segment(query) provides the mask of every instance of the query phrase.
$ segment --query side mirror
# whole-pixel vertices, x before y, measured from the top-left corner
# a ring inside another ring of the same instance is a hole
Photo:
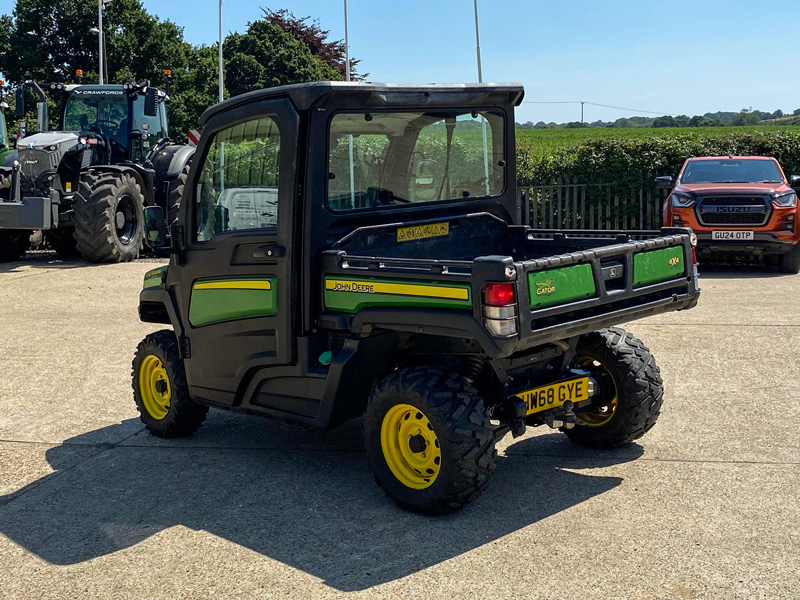
[[[166,249],[167,245],[167,234],[166,221],[163,209],[159,206],[153,206],[144,208],[145,236],[145,242],[151,250]]]
[[[144,110],[144,115],[146,116],[155,117],[157,114],[157,92],[155,88],[148,87],[145,93]]]
[[[790,187],[794,188],[795,189],[800,189],[800,175],[791,175],[790,178]]]
[[[16,90],[15,97],[15,118],[22,118],[26,113],[26,91],[24,87],[20,87]]]
[[[673,187],[673,178],[670,176],[659,176],[655,178],[656,185],[659,190],[669,189],[669,188]]]

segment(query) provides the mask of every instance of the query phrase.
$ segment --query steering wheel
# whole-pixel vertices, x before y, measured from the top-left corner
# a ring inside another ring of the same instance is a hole
[[[111,129],[115,129],[118,124],[112,121],[106,120],[97,120],[89,127],[89,131],[93,131],[102,135],[107,135],[107,131]]]

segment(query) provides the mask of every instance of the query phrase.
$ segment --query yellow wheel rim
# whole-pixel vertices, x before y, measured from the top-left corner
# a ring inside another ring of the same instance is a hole
[[[169,410],[171,402],[171,387],[166,370],[161,360],[153,355],[148,355],[142,361],[139,371],[139,388],[144,407],[151,417],[159,421],[165,418]]]
[[[609,380],[613,383],[614,389],[613,397],[606,403],[599,405],[592,405],[589,411],[579,412],[576,411],[576,417],[585,425],[591,427],[598,427],[607,424],[613,417],[616,412],[618,401],[618,391],[613,376],[604,365],[595,359],[587,357],[578,357],[575,362],[576,366],[580,368],[585,368],[597,375],[603,375],[602,380],[604,381]]]
[[[419,410],[411,405],[401,404],[393,406],[386,414],[381,425],[381,444],[384,457],[388,466],[398,481],[408,488],[422,490],[433,484],[439,474],[441,462],[441,449],[438,439],[428,418]]]

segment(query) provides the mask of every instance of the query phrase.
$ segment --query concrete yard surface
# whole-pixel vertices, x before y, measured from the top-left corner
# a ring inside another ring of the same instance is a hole
[[[131,393],[131,360],[138,341],[156,327],[138,322],[137,303],[143,276],[154,260],[107,266],[60,260],[51,253],[30,253],[25,261],[0,266],[0,600],[67,598],[444,598],[654,599],[659,598],[796,598],[800,589],[800,277],[759,267],[703,270],[701,303],[693,310],[663,315],[625,325],[651,348],[665,379],[666,399],[658,425],[638,442],[614,451],[591,451],[572,445],[563,434],[540,428],[500,443],[497,470],[486,492],[462,511],[442,518],[421,517],[398,509],[376,486],[366,464],[359,420],[326,434],[212,409],[204,427],[190,439],[162,440],[149,436],[139,421]]]

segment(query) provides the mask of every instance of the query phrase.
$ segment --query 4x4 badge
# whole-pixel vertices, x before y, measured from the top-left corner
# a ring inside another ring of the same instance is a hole
[[[668,262],[671,267],[674,267],[680,264],[680,258],[679,256],[675,256],[670,258]]]

